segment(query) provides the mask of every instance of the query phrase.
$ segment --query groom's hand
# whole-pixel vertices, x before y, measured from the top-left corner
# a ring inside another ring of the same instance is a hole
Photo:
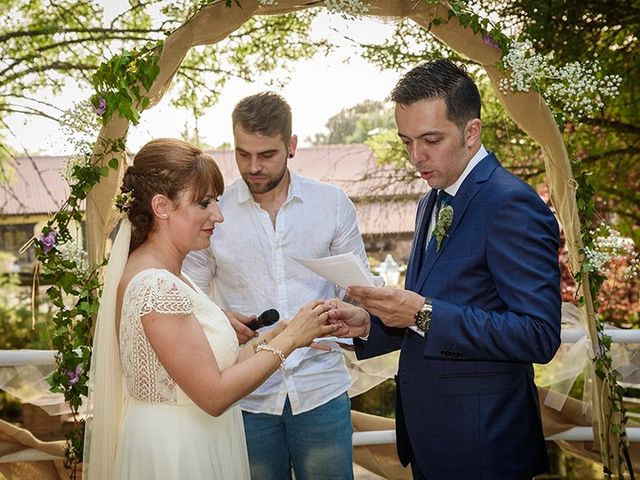
[[[338,299],[335,299],[324,302],[332,308],[328,312],[329,318],[329,322],[334,323],[338,323],[341,325],[339,329],[334,335],[343,338],[364,337],[368,335],[370,328],[370,316],[368,312],[359,307]]]
[[[414,315],[423,307],[425,301],[425,297],[408,290],[386,287],[356,287],[354,286],[347,289],[347,294],[353,298],[365,309],[370,313],[379,317],[382,322],[389,327],[404,328],[415,325]]]
[[[240,344],[245,344],[245,343],[258,335],[258,334],[245,325],[256,319],[255,315],[247,317],[237,312],[231,311],[223,311],[229,320],[236,333],[236,335]]]

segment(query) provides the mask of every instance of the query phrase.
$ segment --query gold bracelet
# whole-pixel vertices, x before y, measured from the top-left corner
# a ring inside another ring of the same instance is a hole
[[[255,354],[256,353],[259,351],[258,348],[260,345],[264,345],[268,344],[267,340],[266,340],[262,340],[253,341],[252,343],[252,347]]]
[[[255,347],[256,353],[260,351],[268,351],[272,353],[280,359],[280,365],[279,369],[285,370],[289,369],[285,365],[285,357],[282,351],[274,346],[270,345],[265,341],[262,343],[258,343]]]

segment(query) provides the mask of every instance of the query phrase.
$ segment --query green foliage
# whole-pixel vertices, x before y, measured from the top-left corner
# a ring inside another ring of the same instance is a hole
[[[52,315],[51,304],[44,298],[37,297],[37,309],[33,312],[31,301],[31,289],[20,286],[20,280],[18,274],[5,272],[0,268],[0,349],[6,350],[19,349],[40,349],[47,350],[52,348],[50,331],[49,327]],[[0,416],[4,419],[16,420],[20,414],[20,401],[11,395],[0,390]],[[4,260],[5,255],[0,252],[0,266]]]
[[[82,400],[88,393],[88,376],[90,364],[93,320],[97,314],[99,303],[100,280],[98,274],[101,264],[89,269],[82,257],[70,255],[65,247],[73,242],[72,225],[83,220],[82,201],[101,178],[108,175],[110,168],[117,169],[119,164],[115,158],[108,160],[109,167],[101,167],[87,158],[85,162],[73,165],[71,175],[72,180],[70,196],[63,207],[47,222],[40,237],[34,241],[36,256],[41,265],[41,280],[50,287],[45,291],[55,310],[51,323],[51,344],[56,351],[56,370],[48,379],[52,391],[62,393],[70,407],[77,425],[66,434],[67,450],[65,466],[75,472],[73,467],[82,460],[82,443],[84,422],[79,420],[78,413]],[[107,158],[124,150],[124,141],[118,140],[103,146],[103,156]]]
[[[485,33],[486,42],[494,42],[506,53],[511,42],[500,32],[500,28],[481,19],[474,20],[471,8],[499,18],[504,31],[512,31],[514,35],[531,39],[537,51],[544,54],[553,53],[556,64],[597,59],[604,72],[621,75],[623,79],[619,96],[610,102],[593,118],[581,118],[577,124],[569,123],[562,129],[566,140],[576,143],[575,158],[588,167],[596,193],[594,202],[599,211],[607,212],[606,221],[613,222],[621,233],[634,239],[636,244],[640,243],[640,213],[638,209],[640,185],[640,164],[637,160],[640,149],[640,82],[634,81],[640,69],[640,50],[637,32],[640,28],[640,16],[631,13],[640,8],[638,0],[631,2],[637,7],[599,0],[592,2],[554,0],[542,4],[534,0],[516,0],[508,2],[479,0],[472,2],[450,2],[451,10],[462,23]],[[362,45],[362,57],[381,67],[403,71],[432,58],[446,58],[465,63],[469,63],[411,21],[399,22],[394,35],[381,44]],[[495,123],[494,143],[487,142],[514,171],[525,178],[537,181],[544,170],[542,153],[503,113],[498,124],[487,118],[487,106],[496,105],[494,94],[488,102],[487,92],[481,85],[483,99],[483,122],[485,135],[488,127]],[[440,23],[449,19],[436,19],[431,23]]]
[[[515,0],[508,2],[494,2],[486,0],[478,2],[487,12],[499,15],[510,28],[532,41],[537,51],[544,54],[553,53],[555,62],[562,63],[597,59],[605,72],[619,74],[623,79],[618,97],[612,100],[594,118],[581,118],[577,124],[566,124],[565,139],[575,145],[574,158],[582,164],[584,170],[591,172],[590,181],[594,189],[594,207],[601,212],[608,212],[603,219],[608,223],[615,223],[616,229],[640,244],[640,212],[637,207],[640,200],[640,164],[637,160],[640,153],[640,83],[637,79],[640,68],[640,39],[637,34],[640,29],[640,2],[636,0],[629,2],[611,2],[604,0],[585,1],[575,0],[563,1],[557,0],[541,3],[534,0]]]
[[[311,10],[284,15],[257,17],[252,17],[238,30],[221,43],[193,48],[188,52],[177,73],[178,91],[171,102],[175,106],[189,109],[197,117],[201,116],[207,108],[213,105],[218,101],[220,93],[230,78],[235,77],[249,82],[259,76],[266,77],[266,82],[281,85],[285,83],[287,73],[297,60],[310,58],[320,51],[327,52],[330,48],[325,40],[313,42],[309,41],[311,22],[318,13]],[[273,77],[273,72],[279,72],[277,78]]]
[[[97,92],[91,98],[91,103],[98,112],[104,110],[102,116],[104,123],[108,122],[114,112],[118,112],[121,117],[129,119],[135,126],[139,120],[139,112],[149,107],[149,100],[145,95],[152,85],[159,72],[158,61],[163,42],[157,42],[146,46],[140,51],[124,51],[101,65],[92,76],[92,83]],[[104,105],[99,105],[103,101]]]
[[[0,47],[2,54],[0,65],[0,118],[15,113],[32,116],[41,116],[57,121],[62,111],[44,99],[42,92],[57,94],[70,84],[85,88],[99,85],[92,103],[98,107],[100,94],[104,94],[110,116],[115,111],[135,122],[139,111],[131,107],[132,103],[143,99],[142,90],[150,86],[149,79],[154,77],[153,58],[159,52],[149,45],[155,45],[179,27],[200,9],[214,2],[198,0],[153,0],[131,3],[129,8],[107,21],[101,6],[92,0],[18,0],[0,3],[0,12],[4,21],[0,26]],[[298,58],[309,58],[319,51],[325,51],[329,48],[326,40],[310,41],[311,20],[318,11],[305,11],[294,14],[253,18],[215,46],[193,48],[188,53],[176,75],[170,99],[174,105],[186,107],[197,116],[202,115],[204,109],[217,101],[220,90],[230,78],[236,77],[251,81],[257,76],[277,70],[286,73]],[[0,143],[9,126],[0,120]],[[130,80],[137,76],[141,78],[139,88]],[[116,78],[125,81],[125,86],[115,83]],[[123,52],[112,59],[114,50]],[[93,80],[90,75],[99,70]]]
[[[389,69],[403,72],[421,62],[436,58],[448,58],[457,61],[461,58],[445,45],[435,40],[427,30],[406,19],[397,22],[393,35],[380,44],[360,44],[360,56],[383,69]]]
[[[386,129],[395,128],[395,123],[392,108],[379,101],[366,100],[352,107],[344,109],[329,119],[325,125],[329,132],[328,134],[320,133],[316,134],[313,139],[310,139],[313,145],[332,144],[343,144],[364,143],[371,135],[375,135],[380,129]]]
[[[393,129],[383,129],[377,134],[372,136],[365,142],[372,150],[375,156],[377,164],[390,170],[389,175],[390,175],[389,182],[395,182],[408,183],[415,180],[417,176],[416,170],[412,163],[404,146],[398,136],[395,128]]]
[[[351,399],[351,403],[352,409],[370,414],[391,418],[395,418],[395,382],[392,378],[381,383],[375,387]]]
[[[48,325],[51,318],[51,305],[44,303],[39,303],[40,307],[36,312],[35,319],[32,314],[31,293],[28,289],[20,286],[20,281],[17,274],[5,273],[0,273],[0,349],[8,350],[13,349],[50,349],[52,345]],[[33,319],[37,320],[32,325]]]
[[[610,450],[615,449],[619,479],[624,479],[625,466],[631,471],[633,467],[627,464],[625,456],[628,456],[628,440],[626,436],[625,429],[628,419],[624,398],[624,390],[618,383],[618,375],[614,369],[611,353],[611,337],[604,334],[605,322],[600,314],[596,318],[596,329],[598,333],[598,349],[594,353],[593,362],[596,376],[607,386],[608,398],[611,404],[611,411],[605,413],[609,428],[601,434],[607,436],[609,430],[619,435],[619,443],[615,446],[610,445],[602,439],[603,445],[607,445]],[[574,173],[577,184],[576,197],[581,225],[581,235],[584,248],[594,248],[594,241],[591,230],[593,226],[596,209],[594,203],[594,189],[590,182],[591,173],[584,170],[580,164],[574,161]],[[593,307],[596,312],[599,306],[599,293],[606,278],[601,274],[589,268],[588,262],[584,262],[579,271],[574,273],[577,282],[583,286],[588,285],[589,292],[593,302]],[[604,473],[606,478],[612,478],[613,472],[605,466]],[[579,299],[580,305],[585,302],[582,294]],[[613,456],[613,452],[607,451],[606,453]]]

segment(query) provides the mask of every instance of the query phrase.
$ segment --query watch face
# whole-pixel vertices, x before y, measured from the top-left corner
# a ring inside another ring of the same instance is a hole
[[[430,304],[425,304],[421,309],[415,316],[416,327],[422,331],[427,331],[429,326],[430,321],[432,312]]]
[[[420,311],[416,319],[416,324],[417,328],[423,331],[424,331],[428,320],[428,316],[427,312],[421,311]]]

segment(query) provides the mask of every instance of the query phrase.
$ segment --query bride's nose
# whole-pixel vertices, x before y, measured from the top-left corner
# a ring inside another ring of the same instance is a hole
[[[212,210],[210,216],[211,221],[214,223],[221,223],[224,221],[224,217],[221,210],[218,205],[217,202],[212,202],[211,207],[212,205]]]

